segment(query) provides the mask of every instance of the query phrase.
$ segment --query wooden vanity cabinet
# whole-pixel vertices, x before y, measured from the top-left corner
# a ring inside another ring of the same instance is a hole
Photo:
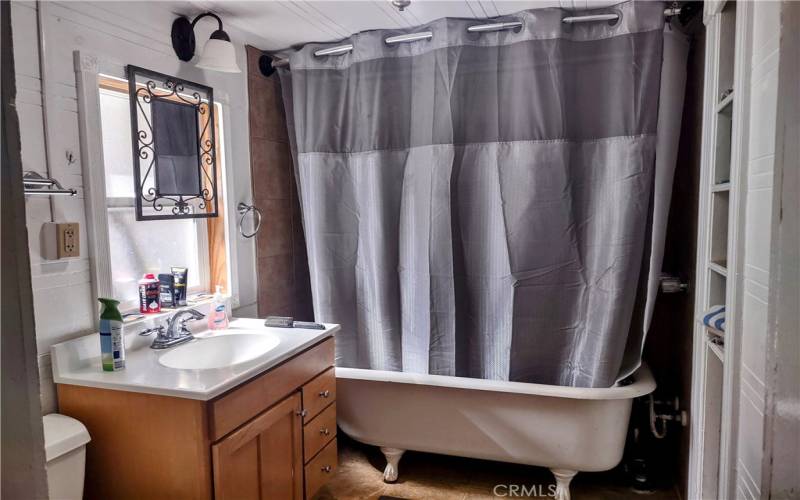
[[[334,339],[328,338],[275,367],[209,401],[60,384],[58,390],[60,412],[78,419],[86,425],[92,440],[87,447],[86,498],[113,499],[257,499],[272,500],[312,498],[336,470],[336,447]]]

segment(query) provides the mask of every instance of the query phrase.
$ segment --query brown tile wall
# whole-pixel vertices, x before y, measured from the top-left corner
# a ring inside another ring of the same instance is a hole
[[[253,202],[263,213],[263,225],[256,238],[258,313],[260,317],[271,315],[291,316],[301,320],[313,320],[310,283],[305,244],[292,160],[278,75],[263,77],[257,64],[262,51],[247,45],[247,60],[250,134],[251,172],[253,181]]]

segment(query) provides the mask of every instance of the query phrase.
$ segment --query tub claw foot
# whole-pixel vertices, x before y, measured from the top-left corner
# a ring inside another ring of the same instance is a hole
[[[554,498],[557,500],[570,500],[570,496],[569,485],[572,479],[578,472],[565,469],[550,469],[556,480],[556,488]]]
[[[381,450],[387,460],[387,464],[384,471],[384,482],[388,483],[392,483],[396,481],[398,477],[398,470],[399,462],[405,450],[387,447],[380,447]]]

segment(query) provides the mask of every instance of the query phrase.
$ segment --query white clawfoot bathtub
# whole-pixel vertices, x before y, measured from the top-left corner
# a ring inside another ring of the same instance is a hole
[[[604,471],[615,467],[622,458],[633,398],[652,392],[657,387],[648,368],[643,365],[631,378],[632,384],[608,388],[581,388],[349,368],[337,368],[337,419],[341,430],[358,441],[380,447],[388,460],[383,479],[390,482],[397,479],[399,461],[405,450],[411,450],[548,467],[556,478],[556,499],[569,500],[569,482],[579,471]]]

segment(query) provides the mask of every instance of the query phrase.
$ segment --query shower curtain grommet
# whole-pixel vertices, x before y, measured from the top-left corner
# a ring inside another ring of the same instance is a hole
[[[467,33],[474,34],[493,33],[507,31],[512,31],[515,33],[520,33],[524,25],[523,21],[517,18],[510,18],[514,20],[507,19],[503,20],[496,20],[495,22],[471,25],[467,27]]]
[[[611,20],[608,22],[608,26],[615,27],[622,23],[624,15],[622,11],[617,9],[612,9],[613,12],[619,16],[616,20]]]

